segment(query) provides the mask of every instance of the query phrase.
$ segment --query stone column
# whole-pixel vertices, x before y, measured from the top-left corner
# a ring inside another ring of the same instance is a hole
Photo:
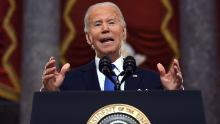
[[[33,93],[40,90],[41,85],[41,78],[44,67],[50,56],[54,56],[58,60],[59,32],[59,18],[60,20],[59,13],[59,0],[24,0],[24,4],[23,9],[24,7],[23,27],[24,31],[23,35],[22,52],[22,81],[21,116],[21,124],[30,124],[30,119],[32,104]]]
[[[217,0],[180,0],[181,28],[181,55],[182,68],[184,79],[186,89],[196,89],[202,91],[203,101],[204,105],[207,124],[220,124],[220,92],[219,63],[220,65],[219,59],[220,55],[218,49],[218,29],[217,14]]]

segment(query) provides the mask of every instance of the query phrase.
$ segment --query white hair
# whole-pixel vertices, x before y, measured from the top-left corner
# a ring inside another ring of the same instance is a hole
[[[90,6],[87,10],[84,18],[84,32],[88,32],[89,25],[88,27],[89,24],[88,19],[92,9],[95,7],[100,6],[109,6],[113,7],[116,11],[118,15],[120,18],[120,22],[123,27],[126,27],[126,24],[123,16],[121,11],[117,5],[111,2],[101,2],[103,3],[98,3]]]

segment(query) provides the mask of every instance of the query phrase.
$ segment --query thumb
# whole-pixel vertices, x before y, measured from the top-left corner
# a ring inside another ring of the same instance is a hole
[[[66,63],[66,65],[65,63],[61,69],[60,73],[61,75],[65,75],[66,73],[70,68],[70,64],[68,63]]]
[[[164,76],[166,73],[166,71],[163,65],[159,63],[157,65],[158,70],[160,74],[160,76]]]

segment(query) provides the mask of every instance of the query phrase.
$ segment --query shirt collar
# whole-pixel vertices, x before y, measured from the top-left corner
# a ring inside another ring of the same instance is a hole
[[[123,70],[123,58],[121,55],[117,60],[112,63],[113,64],[115,65],[117,70],[120,72],[124,71]],[[99,64],[100,58],[96,56],[95,59],[96,69],[100,70],[99,69]]]

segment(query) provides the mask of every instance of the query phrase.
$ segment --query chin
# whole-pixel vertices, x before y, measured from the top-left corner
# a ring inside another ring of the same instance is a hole
[[[120,48],[113,47],[109,47],[107,48],[103,48],[98,52],[101,53],[103,55],[115,54],[116,53],[120,51],[118,49]]]

